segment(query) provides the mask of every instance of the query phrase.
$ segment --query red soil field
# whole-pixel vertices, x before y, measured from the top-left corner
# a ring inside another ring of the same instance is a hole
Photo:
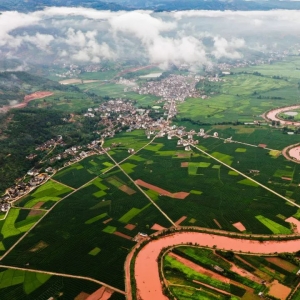
[[[44,98],[49,96],[53,95],[53,92],[45,91],[39,91],[34,93],[33,93],[29,95],[26,95],[24,98],[24,102],[28,102],[32,100]]]
[[[113,218],[110,218],[106,220],[101,223],[106,224],[109,222],[113,220]]]
[[[156,186],[143,181],[139,179],[134,182],[140,186],[150,189],[159,193],[159,194],[173,198],[180,199],[184,199],[190,194],[185,192],[170,193],[170,192]]]
[[[129,229],[127,230],[131,230],[135,229],[136,225],[131,224],[127,224],[124,228]]]
[[[268,261],[290,272],[296,271],[295,270],[296,268],[298,271],[298,267],[294,265],[289,262],[282,259],[278,257],[266,257],[268,258],[264,258]]]
[[[121,237],[129,240],[132,240],[132,237],[129,236],[120,232],[116,231],[113,233],[113,234]]]
[[[196,243],[200,244],[204,246],[213,247],[215,244],[218,249],[247,252],[259,254],[264,254],[288,252],[295,252],[299,250],[299,240],[279,241],[267,241],[263,242],[241,239],[237,239],[229,237],[215,235],[206,233],[188,232],[179,232],[177,233],[171,234],[152,241],[142,248],[136,257],[135,266],[135,272],[136,284],[139,297],[144,300],[163,299],[167,299],[162,292],[158,268],[157,259],[163,248],[181,244]],[[130,280],[126,281],[126,291],[131,291]],[[126,260],[126,274],[130,274],[127,268],[131,265]],[[127,299],[131,299],[130,294]]]
[[[30,212],[28,216],[33,216],[42,214],[42,211],[41,210],[33,209],[31,210],[30,211]]]
[[[53,92],[45,91],[39,91],[41,92],[36,92],[32,94],[28,95],[27,94],[24,98],[24,101],[15,105],[9,106],[5,106],[1,108],[0,107],[0,111],[6,112],[13,108],[23,108],[27,106],[28,102],[37,99],[39,99],[47,97],[53,95]]]
[[[126,185],[123,185],[119,187],[119,189],[129,195],[132,195],[136,193],[137,192]]]
[[[238,222],[233,224],[232,224],[235,228],[242,232],[243,231],[247,230],[246,229],[244,225],[240,222]]]
[[[290,218],[285,219],[285,223],[286,222],[294,224],[295,228],[295,230],[294,231],[298,233],[300,233],[300,221],[293,217],[288,217]]]
[[[182,216],[180,219],[175,222],[176,225],[180,225],[187,217],[188,216]]]
[[[151,230],[155,230],[158,231],[166,229],[166,228],[156,223],[151,227]]]
[[[181,165],[181,167],[186,168],[184,167],[188,167],[188,162],[182,162]]]
[[[259,144],[258,147],[265,148],[268,146],[265,144]]]
[[[111,297],[114,292],[114,291],[104,286],[102,286],[102,287],[89,296],[86,300],[107,300]]]

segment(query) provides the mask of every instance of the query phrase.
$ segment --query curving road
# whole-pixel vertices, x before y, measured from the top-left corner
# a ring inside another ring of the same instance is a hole
[[[206,246],[211,247],[215,246],[220,249],[245,252],[245,253],[249,252],[257,254],[270,254],[275,252],[279,253],[286,252],[297,252],[300,248],[299,240],[281,241],[269,241],[261,242],[257,241],[233,238],[205,233],[191,232],[177,232],[151,241],[141,249],[136,258],[134,267],[137,293],[137,299],[150,300],[156,299],[163,300],[169,299],[163,295],[161,283],[159,275],[158,264],[157,260],[160,252],[165,248],[180,244],[197,243],[202,246]],[[130,286],[130,280],[126,280],[126,286],[127,298],[128,300],[132,299],[131,290],[128,286],[128,283]],[[125,268],[129,268],[129,263],[125,264]],[[125,270],[126,274],[130,274],[130,270]]]

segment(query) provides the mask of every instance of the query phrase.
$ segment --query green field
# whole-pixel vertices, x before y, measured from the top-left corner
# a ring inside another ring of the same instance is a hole
[[[72,189],[66,186],[60,184],[51,180],[50,180],[46,182],[46,183],[39,187],[24,198],[17,202],[17,205],[21,207],[31,208],[35,206],[36,204],[41,202],[44,203],[41,207],[42,208],[46,205],[45,203],[49,201],[53,204],[54,203],[72,191]],[[47,207],[49,207],[48,204]]]
[[[2,253],[10,247],[20,236],[22,234],[26,232],[43,216],[44,212],[41,211],[39,214],[30,215],[30,210],[23,210],[16,208],[11,208],[5,220],[0,220],[0,252]]]
[[[83,291],[89,294],[91,294],[99,288],[99,285],[90,281],[74,279],[64,277],[47,275],[47,274],[38,273],[19,270],[8,269],[0,268],[0,298],[4,300],[19,299],[29,300],[34,299],[39,299],[41,296],[47,299],[51,298],[53,294],[61,294],[65,296],[63,298],[74,299]],[[121,297],[115,299],[126,299]]]
[[[275,279],[282,284],[292,289],[297,286],[297,276],[294,271],[287,271],[283,266],[288,266],[293,270],[298,268],[283,258],[276,257],[272,257],[276,262],[269,261],[269,257],[250,255],[242,255],[228,251],[212,250],[194,246],[184,245],[186,246],[178,246],[170,249],[171,254],[165,254],[163,261],[163,275],[166,280],[170,292],[178,299],[250,299],[257,300],[261,298],[257,294],[262,291],[266,296],[269,292],[269,287]],[[233,270],[237,268],[246,275],[241,276]],[[198,291],[202,291],[203,295],[197,294]],[[253,275],[257,279],[253,280]],[[279,266],[276,261],[280,262]],[[261,281],[258,284],[257,280]]]
[[[290,73],[283,69],[280,62],[272,65],[267,65],[243,69],[232,70],[236,73],[242,71],[250,74],[235,74],[224,77],[224,81],[217,83],[219,93],[211,95],[209,99],[193,98],[189,98],[178,106],[179,110],[178,116],[181,118],[188,118],[193,120],[212,124],[222,122],[234,122],[238,121],[247,122],[253,122],[254,119],[263,119],[259,115],[271,108],[278,106],[283,106],[295,103],[295,99],[298,99],[297,83],[295,79],[299,77],[300,72],[298,70]],[[289,77],[294,76],[291,74],[297,74],[297,76],[288,80],[284,79],[275,79],[270,76],[278,76],[276,68],[279,64],[279,69]],[[271,70],[269,74],[261,72],[267,76],[257,76],[249,73],[257,72],[257,69],[264,68]],[[292,69],[295,70],[295,65]]]
[[[290,234],[292,231],[289,229],[269,219],[264,217],[264,216],[259,215],[255,217],[257,219],[268,228],[275,234]]]

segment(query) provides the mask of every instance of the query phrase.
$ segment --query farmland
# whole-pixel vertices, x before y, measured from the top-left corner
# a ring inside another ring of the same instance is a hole
[[[292,79],[288,80],[281,80],[272,78],[268,76],[258,76],[251,74],[235,74],[228,76],[224,77],[224,82],[219,82],[219,93],[210,96],[210,99],[193,98],[189,98],[183,103],[179,105],[179,118],[188,118],[194,120],[212,124],[222,122],[253,122],[253,119],[261,119],[260,115],[271,108],[294,104],[298,98],[298,93],[296,81]],[[239,70],[233,70],[234,74]]]
[[[37,298],[42,296],[47,299],[57,294],[62,293],[73,299],[81,293],[92,294],[95,290],[99,288],[98,284],[84,280],[67,278],[40,273],[30,272],[28,271],[0,268],[0,296],[2,300],[21,299],[28,300]]]
[[[199,299],[199,290],[201,290],[203,299],[228,299],[228,295],[233,299],[259,299],[258,293],[267,294],[281,299],[286,297],[297,284],[299,280],[295,274],[298,267],[281,258],[276,257],[272,257],[240,255],[232,252],[205,249],[193,246],[177,246],[165,252],[163,259],[163,276],[167,279],[169,292],[180,299],[185,296],[191,299]]]
[[[297,74],[293,74],[288,78],[275,79],[273,74],[266,72],[261,76],[244,70],[236,70],[235,74],[224,77],[224,81],[218,83],[218,93],[210,95],[209,99],[189,98],[178,106],[178,113],[172,125],[186,126],[187,130],[203,128],[207,134],[205,138],[196,136],[197,144],[189,151],[177,143],[177,135],[169,138],[158,137],[158,131],[165,126],[164,121],[155,125],[150,139],[144,130],[123,130],[112,138],[105,138],[103,148],[96,146],[95,151],[103,154],[90,156],[58,171],[44,184],[14,203],[5,220],[0,220],[0,253],[4,255],[1,260],[4,265],[89,277],[100,281],[124,291],[124,263],[133,246],[144,237],[171,226],[190,226],[238,233],[281,236],[297,233],[296,227],[286,220],[293,216],[296,220],[300,220],[299,208],[292,204],[300,205],[300,165],[287,160],[281,154],[281,150],[287,146],[298,142],[298,136],[285,134],[282,128],[267,125],[260,115],[270,108],[293,103],[297,88]],[[169,283],[169,291],[179,299],[257,299],[259,291],[276,297],[279,288],[285,291],[293,289],[299,281],[296,276],[298,265],[282,256],[260,257],[215,250],[212,243],[211,249],[186,246],[176,247],[163,257],[164,275]],[[26,271],[4,269],[0,274],[0,299],[4,295],[16,296],[15,288],[25,300],[51,291],[67,293],[74,298],[81,293],[90,293],[98,288],[93,283],[80,281]],[[95,103],[93,99],[105,101],[97,96],[122,97],[136,100],[136,105],[149,108],[155,105],[158,97],[124,91],[125,86],[108,81],[118,74],[114,71],[100,74],[83,74],[81,78],[103,80],[77,85],[81,90],[97,95],[80,99],[71,94],[57,93],[43,101],[38,100],[36,104],[41,107],[50,107],[79,112]],[[262,121],[261,125],[242,125],[238,122],[253,122],[254,118]],[[35,227],[5,255],[6,251],[33,226]],[[123,295],[115,293],[110,299],[122,299]],[[263,185],[286,198],[279,197],[262,186]],[[211,269],[216,265],[225,271]],[[241,270],[252,274],[249,278]],[[135,149],[131,156],[128,149]],[[35,226],[42,216],[43,220]],[[200,121],[194,126],[193,121]],[[198,149],[205,151],[210,157]]]
[[[72,189],[66,186],[60,184],[51,180],[49,180],[49,181],[32,192],[27,196],[19,201],[18,201],[17,205],[21,207],[32,208],[36,208],[38,205],[38,208],[48,208],[54,203],[59,200],[64,196],[68,194]]]
[[[41,211],[34,215],[30,215],[30,210],[23,210],[16,208],[11,208],[8,213],[7,217],[3,220],[0,221],[1,234],[0,235],[1,239],[0,244],[0,250],[2,254],[14,244],[21,235],[28,231],[43,215],[45,213]]]

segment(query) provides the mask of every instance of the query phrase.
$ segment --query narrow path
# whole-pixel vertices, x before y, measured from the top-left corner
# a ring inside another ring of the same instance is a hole
[[[209,157],[213,159],[219,163],[236,172],[247,179],[248,179],[260,186],[266,190],[272,193],[290,203],[294,206],[300,208],[300,205],[292,201],[280,194],[273,190],[262,184],[250,177],[241,172],[234,168],[230,166],[218,159],[208,153],[207,152],[192,144],[190,144],[190,145]]]
[[[233,140],[231,140],[227,142],[240,144],[252,147],[254,147],[258,148],[260,146],[256,145],[250,144],[249,143],[241,142]],[[229,139],[226,138],[216,137],[209,135],[208,136],[210,137],[226,141],[227,140]],[[265,147],[267,148],[262,148],[264,149],[272,151],[281,151],[279,150],[269,148]]]
[[[150,139],[150,142],[146,144],[142,147],[136,151],[132,154],[128,156],[119,162],[119,164],[123,163],[124,162],[130,158],[131,156],[135,155],[149,145],[155,140],[156,136],[155,135],[151,141]],[[102,173],[103,174],[105,174],[110,171],[117,166],[115,165],[111,167]],[[101,147],[103,147],[102,144]]]
[[[65,277],[70,278],[83,280],[87,280],[93,282],[111,289],[115,291],[124,295],[125,295],[125,292],[119,289],[109,285],[105,283],[95,279],[89,277],[73,275],[70,274],[53,272],[40,270],[25,268],[16,267],[12,266],[4,265],[0,265],[1,268],[5,268],[10,269],[19,270],[31,272],[39,273],[57,276]]]
[[[136,188],[140,190],[149,201],[163,214],[172,225],[176,227],[176,225],[164,211],[162,211],[160,207],[145,193],[143,189],[141,189],[139,185],[135,183],[135,182],[123,169],[112,157],[110,154],[108,154],[102,147],[102,149],[106,154],[115,164],[124,174],[136,187]]]
[[[210,285],[194,280],[192,281],[198,284],[206,287],[210,289],[226,295],[231,296],[231,293],[225,291],[214,287]],[[168,286],[173,286],[177,287],[188,288],[199,291],[203,290],[203,288],[198,288],[184,285],[178,284],[173,284],[168,282]],[[215,296],[215,294],[208,292],[210,291],[205,290],[206,293],[209,293]]]
[[[37,208],[20,207],[16,206],[13,204],[12,207],[14,208],[26,210],[36,210],[43,211],[47,212],[48,210],[47,209]]]
[[[0,261],[8,255],[28,234],[44,219],[58,204],[59,203],[73,194],[79,190],[83,188],[87,185],[94,181],[94,180],[99,177],[97,176],[91,180],[83,185],[77,189],[74,190],[64,197],[55,203],[40,219],[22,236],[9,248],[11,249],[9,249],[1,256]]]

